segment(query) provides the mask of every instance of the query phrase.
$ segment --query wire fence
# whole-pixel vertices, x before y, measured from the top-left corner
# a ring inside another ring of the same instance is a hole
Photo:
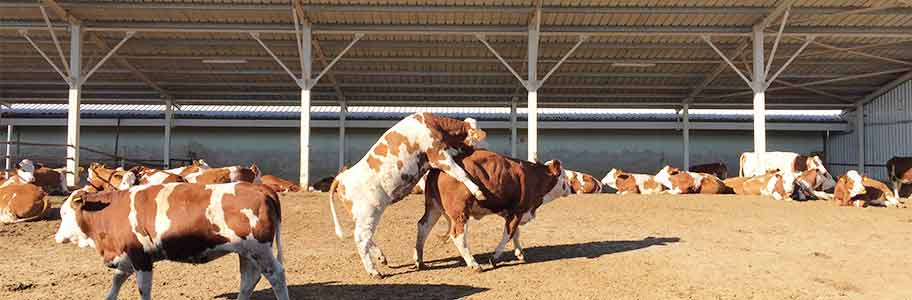
[[[56,168],[65,166],[66,162],[66,155],[39,155],[24,153],[20,152],[20,147],[24,146],[48,149],[62,149],[64,152],[71,145],[65,144],[43,143],[12,141],[0,141],[0,149],[7,145],[7,153],[0,155],[0,160],[10,159],[9,168],[6,165],[0,166],[4,171],[11,171],[21,159],[29,159],[35,162],[38,162],[48,167]],[[87,147],[79,147],[80,154],[87,153],[94,155],[91,160],[81,159],[81,166],[87,167],[89,162],[95,162],[126,167],[140,165],[158,168],[162,168],[166,166],[163,160],[159,159],[144,159],[132,158]],[[189,164],[194,158],[171,158],[169,162],[180,165]],[[15,152],[8,148],[15,147]]]

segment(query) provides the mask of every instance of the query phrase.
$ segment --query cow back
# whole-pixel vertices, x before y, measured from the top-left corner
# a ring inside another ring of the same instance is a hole
[[[8,223],[17,221],[23,219],[35,219],[40,218],[47,214],[50,208],[45,191],[40,187],[33,184],[18,184],[0,188],[0,223]]]

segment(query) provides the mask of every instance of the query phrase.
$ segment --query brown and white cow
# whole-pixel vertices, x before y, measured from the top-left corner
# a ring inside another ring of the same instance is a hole
[[[565,180],[570,186],[572,193],[579,194],[585,194],[602,193],[602,184],[591,175],[581,172],[564,169]],[[550,163],[550,161],[545,163],[546,165]]]
[[[887,172],[893,186],[893,192],[897,197],[901,196],[900,192],[904,184],[912,184],[912,157],[892,157],[886,164]]]
[[[791,196],[794,190],[794,177],[790,176],[786,173],[782,172],[771,172],[764,175],[749,177],[735,177],[726,179],[722,182],[736,194],[741,195],[756,195],[769,196],[776,200],[791,200]]]
[[[185,179],[191,178],[197,176],[201,174],[206,170],[211,169],[208,163],[201,159],[199,160],[194,160],[191,165],[183,166],[181,167],[164,170],[163,171],[174,174],[180,176]]]
[[[484,196],[479,188],[452,158],[462,149],[474,146],[486,137],[486,133],[477,127],[475,120],[469,119],[462,121],[439,116],[429,113],[416,113],[407,117],[385,132],[377,142],[357,164],[337,175],[330,189],[329,198],[336,234],[341,238],[344,234],[338,220],[334,205],[336,195],[345,203],[352,203],[351,213],[355,222],[354,237],[358,253],[367,272],[372,276],[381,277],[374,265],[370,255],[374,255],[381,263],[386,264],[385,256],[373,240],[373,236],[385,208],[407,196],[422,176],[431,168],[436,168],[450,175],[467,187],[476,198],[484,200]]]
[[[188,177],[184,177],[187,182],[202,184],[213,184],[237,182],[260,183],[260,171],[256,164],[253,164],[249,167],[233,166],[229,167],[213,168],[206,169],[197,174],[192,174]]]
[[[481,272],[481,268],[469,251],[467,240],[468,220],[471,217],[478,219],[489,214],[497,214],[505,219],[504,234],[491,259],[492,267],[500,257],[507,243],[512,239],[517,258],[524,260],[519,238],[519,226],[533,220],[540,206],[563,196],[573,193],[559,161],[550,161],[544,165],[508,157],[486,150],[476,150],[470,154],[456,157],[468,174],[477,180],[482,188],[488,192],[488,200],[478,201],[466,187],[454,178],[437,170],[429,171],[426,182],[425,199],[425,213],[418,223],[417,237],[414,257],[417,269],[423,268],[423,252],[424,244],[431,230],[441,216],[445,216],[450,226],[449,235],[468,267]]]
[[[41,166],[34,171],[34,177],[35,179],[34,184],[41,187],[50,194],[55,195],[69,195],[69,189],[67,186],[65,178],[65,168],[53,169],[47,167]]]
[[[137,174],[139,178],[137,183],[140,185],[155,185],[167,183],[173,183],[186,182],[181,176],[162,170],[141,166],[128,170]]]
[[[764,152],[759,159],[754,152],[743,152],[740,157],[740,163],[739,176],[746,177],[763,175],[768,171],[773,171],[777,170],[794,174],[802,172],[811,169],[817,169],[824,174],[829,174],[819,156],[805,156],[792,152]]]
[[[628,173],[618,169],[611,169],[601,181],[601,183],[615,189],[617,194],[625,195],[631,193],[649,195],[662,193],[665,189],[664,186],[656,181],[653,175]]]
[[[104,165],[93,162],[87,169],[87,185],[92,186],[95,190],[104,191],[125,190],[135,185],[138,181],[136,175],[131,171],[126,171],[121,168],[113,169],[109,169]]]
[[[6,178],[0,186],[1,187],[5,187],[10,185],[25,184],[31,183],[35,181],[34,172],[36,168],[34,164],[30,159],[24,159],[16,166],[16,170],[10,174],[9,178]]]
[[[51,208],[47,195],[41,187],[29,183],[25,184],[15,184],[0,188],[0,223],[14,223],[37,220],[45,217]]]
[[[300,186],[292,181],[281,178],[276,176],[270,175],[262,175],[261,178],[261,183],[276,192],[300,192]]]
[[[728,178],[728,172],[727,165],[718,161],[717,163],[711,163],[703,164],[692,166],[689,169],[690,172],[702,173],[711,174],[721,179],[724,179]]]
[[[93,193],[77,190],[61,205],[61,223],[54,239],[59,243],[73,242],[82,247],[93,247],[101,255],[106,266],[115,269],[112,286],[107,295],[107,299],[116,299],[121,286],[132,273],[137,272],[136,280],[142,299],[151,299],[153,262],[165,260],[197,264],[205,263],[231,253],[238,253],[240,260],[241,286],[238,299],[249,299],[262,274],[268,279],[278,299],[289,299],[282,260],[281,225],[281,211],[278,195],[262,185],[239,183],[208,185],[181,183],[169,183],[162,185],[136,186],[128,190]],[[273,240],[277,249],[276,257],[272,252]]]
[[[732,193],[731,189],[726,186],[722,180],[715,176],[710,174],[691,172],[685,172],[673,167],[665,165],[655,177],[655,181],[660,183],[667,189],[669,194],[688,194],[692,193],[705,194],[723,194]]]
[[[809,169],[798,174],[795,179],[796,195],[798,200],[815,200],[819,199],[828,200],[832,200],[832,195],[827,193],[825,185],[833,181],[827,174],[823,174],[819,169]],[[835,182],[831,185],[835,188]]]
[[[838,178],[833,197],[837,204],[841,206],[849,206],[864,207],[868,205],[872,205],[892,207],[906,207],[893,193],[891,189],[885,184],[879,181],[863,176],[855,170],[850,170],[843,176]]]

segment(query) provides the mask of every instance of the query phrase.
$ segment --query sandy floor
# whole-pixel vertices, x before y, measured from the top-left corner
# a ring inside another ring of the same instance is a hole
[[[522,228],[528,263],[508,262],[493,270],[475,273],[465,268],[451,242],[445,236],[445,221],[440,221],[428,242],[426,256],[431,270],[414,271],[411,267],[415,225],[423,210],[421,198],[411,198],[388,209],[381,224],[378,242],[392,262],[379,270],[390,277],[380,280],[371,279],[363,270],[350,239],[342,240],[334,237],[325,194],[283,195],[285,219],[283,226],[288,277],[294,299],[572,299],[912,299],[912,262],[908,253],[912,247],[912,209],[856,208],[834,207],[830,202],[788,203],[759,198],[728,196],[670,196],[652,197],[603,195],[575,196],[553,202],[539,211],[538,219]],[[93,250],[54,244],[53,236],[59,221],[0,226],[0,299],[101,299],[109,286],[111,272],[100,264],[100,258]],[[237,257],[229,256],[209,264],[197,266],[166,262],[157,263],[152,295],[159,299],[234,299],[238,286]],[[496,216],[471,223],[471,243],[479,262],[485,262],[501,234],[502,220]],[[267,282],[261,280],[255,299],[273,299]],[[123,299],[138,297],[132,277],[120,294]],[[343,216],[348,231],[351,225],[346,211]]]

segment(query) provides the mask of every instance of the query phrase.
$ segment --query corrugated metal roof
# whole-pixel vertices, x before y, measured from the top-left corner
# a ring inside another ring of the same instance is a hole
[[[350,120],[397,120],[416,112],[428,112],[460,119],[469,117],[485,121],[509,121],[510,108],[474,107],[360,107],[350,107],[346,117]],[[541,108],[539,112],[539,121],[636,121],[672,122],[680,120],[680,115],[670,109],[575,109]],[[228,106],[206,105],[185,105],[174,113],[174,118],[197,119],[298,119],[300,114],[299,106]],[[82,118],[163,118],[164,105],[82,105]],[[772,110],[767,113],[767,120],[771,122],[824,122],[831,123],[844,122],[839,111],[782,111]],[[62,104],[14,104],[11,111],[3,111],[3,117],[22,118],[64,118],[67,114],[67,106]],[[696,110],[691,110],[690,119],[695,122],[751,122],[754,116],[749,111],[731,110]],[[315,120],[336,120],[339,116],[339,106],[312,106],[311,118]],[[517,118],[525,122],[527,109],[518,107]]]

